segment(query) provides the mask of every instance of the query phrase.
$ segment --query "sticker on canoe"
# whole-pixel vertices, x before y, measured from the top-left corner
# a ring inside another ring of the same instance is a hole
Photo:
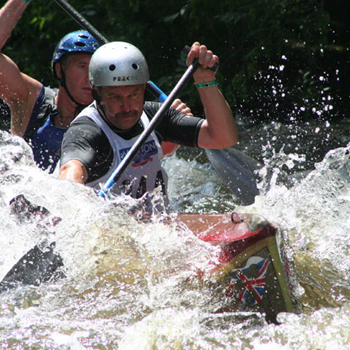
[[[257,256],[253,256],[248,259],[246,264],[243,268],[233,269],[232,272],[232,280],[226,292],[227,296],[236,298],[238,300],[250,305],[256,305],[262,300],[265,293],[266,287],[266,276],[268,267],[270,263],[269,259],[265,259]],[[257,273],[256,275],[252,277],[248,270],[254,267]],[[243,283],[243,287],[237,292],[237,284],[239,281]]]

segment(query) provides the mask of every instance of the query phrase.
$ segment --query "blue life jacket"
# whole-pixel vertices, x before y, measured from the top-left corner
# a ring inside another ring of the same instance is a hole
[[[40,168],[44,170],[48,170],[50,174],[53,172],[60,157],[60,148],[63,136],[67,129],[54,126],[54,117],[58,114],[57,107],[55,103],[55,99],[58,90],[46,87],[43,86],[35,105],[33,111],[30,121],[25,134],[24,139],[31,145],[33,152],[35,161]]]

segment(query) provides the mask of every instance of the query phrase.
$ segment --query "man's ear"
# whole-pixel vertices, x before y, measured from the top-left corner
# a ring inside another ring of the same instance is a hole
[[[58,62],[56,62],[53,68],[55,71],[56,75],[58,78],[58,80],[61,80],[62,76],[61,71],[61,64]]]
[[[92,95],[94,100],[98,101],[100,100],[99,95],[99,94],[96,87],[93,86],[92,89]]]

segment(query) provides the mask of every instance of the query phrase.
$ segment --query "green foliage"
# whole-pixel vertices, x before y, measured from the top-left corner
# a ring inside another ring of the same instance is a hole
[[[345,65],[337,66],[338,62],[344,62],[347,50],[341,50],[344,44],[341,36],[333,33],[349,34],[347,24],[332,20],[330,12],[326,10],[327,1],[309,0],[175,0],[162,1],[156,0],[97,0],[91,1],[71,0],[70,4],[110,41],[121,40],[130,42],[140,48],[149,62],[151,79],[168,94],[185,70],[185,56],[182,52],[183,47],[197,41],[207,45],[220,57],[220,67],[217,76],[225,96],[235,110],[252,120],[265,120],[269,118],[289,119],[314,116],[316,111],[324,107],[325,97],[341,105],[343,94],[349,94],[334,76],[335,71],[346,76]],[[19,66],[23,71],[48,85],[56,85],[51,76],[50,62],[54,48],[59,39],[68,32],[81,28],[54,1],[34,0],[25,13],[4,50]],[[201,111],[196,90],[188,85],[181,97],[196,111]]]

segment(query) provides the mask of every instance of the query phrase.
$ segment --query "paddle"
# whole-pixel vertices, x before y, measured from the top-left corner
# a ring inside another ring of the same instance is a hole
[[[54,250],[55,246],[55,242],[49,242],[45,239],[28,251],[11,269],[5,276],[0,283],[0,293],[7,290],[15,288],[20,284],[37,286],[44,282],[64,276],[62,272],[57,269],[63,266],[62,258]],[[36,225],[36,229],[42,231],[46,229],[49,230],[62,220],[61,218],[54,216],[44,207],[33,204],[29,201],[22,194],[17,196],[10,201],[10,210],[11,214],[21,225],[25,224],[31,226]],[[44,232],[44,236],[47,236],[49,233]]]
[[[219,176],[224,182],[234,197],[235,200],[241,202],[242,205],[249,205],[254,203],[255,197],[260,194],[256,183],[258,179],[256,172],[258,170],[263,166],[257,161],[249,156],[232,147],[225,149],[205,149],[206,154],[211,164]]]
[[[256,184],[257,179],[254,172],[259,167],[256,160],[231,147],[231,148],[219,150],[204,150],[207,156],[209,161],[212,165],[225,184],[232,192],[235,197],[242,202],[243,205],[253,204],[255,196],[259,194]],[[55,2],[75,20],[80,26],[86,30],[98,40],[100,44],[104,44],[108,42],[108,40],[65,0],[55,0]],[[156,84],[150,81],[147,84],[148,91],[162,102],[166,100],[167,96]]]
[[[181,90],[187,82],[192,76],[196,69],[198,68],[199,64],[197,58],[187,69],[176,85],[171,92],[155,115],[150,122],[149,126],[145,129],[126,155],[119,164],[108,179],[98,194],[104,198],[109,190],[119,179],[122,174],[141,148],[144,143],[159,123],[163,117],[165,113],[171,106],[171,105]]]

